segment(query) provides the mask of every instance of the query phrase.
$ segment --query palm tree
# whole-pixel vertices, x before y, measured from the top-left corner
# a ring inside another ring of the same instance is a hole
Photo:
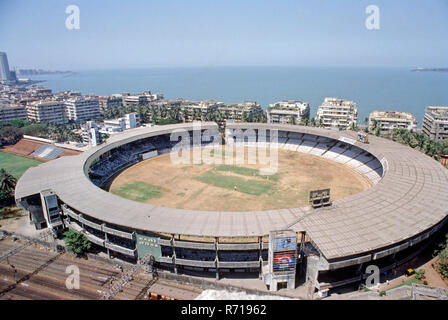
[[[6,195],[11,196],[12,196],[13,192],[14,192],[17,181],[17,179],[2,168],[1,170],[0,168],[0,192],[1,192]]]

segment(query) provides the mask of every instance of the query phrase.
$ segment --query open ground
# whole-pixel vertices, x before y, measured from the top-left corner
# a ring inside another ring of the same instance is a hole
[[[259,169],[268,166],[259,162],[257,157],[257,164],[247,164],[247,154],[245,164],[239,165],[215,164],[176,164],[172,162],[169,153],[139,163],[123,171],[112,182],[109,189],[112,193],[129,199],[166,207],[182,209],[214,211],[248,211],[282,209],[302,206],[308,204],[310,190],[330,188],[332,200],[343,198],[368,189],[371,185],[370,181],[349,167],[317,156],[284,150],[278,150],[278,171],[273,175],[266,176],[260,174]]]

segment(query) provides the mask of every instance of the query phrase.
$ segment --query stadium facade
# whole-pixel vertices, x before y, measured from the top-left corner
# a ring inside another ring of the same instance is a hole
[[[248,212],[216,212],[175,209],[151,205],[121,198],[106,191],[108,182],[121,171],[147,158],[177,150],[177,141],[170,141],[170,134],[177,130],[185,130],[193,137],[194,123],[134,129],[111,137],[106,143],[78,156],[65,157],[28,169],[18,182],[15,194],[17,204],[29,212],[30,219],[39,229],[53,224],[46,218],[43,194],[56,197],[63,226],[83,232],[89,240],[110,255],[134,261],[152,253],[159,268],[181,273],[197,272],[201,275],[218,277],[227,273],[245,273],[249,276],[262,275],[267,268],[270,232],[278,230],[293,230],[297,235],[297,276],[312,282],[317,289],[331,288],[362,281],[368,276],[365,272],[366,266],[373,264],[378,266],[382,272],[392,269],[417,255],[448,220],[448,171],[433,159],[413,149],[379,137],[370,137],[369,145],[356,140],[358,133],[282,124],[235,123],[227,124],[226,142],[234,139],[234,130],[255,133],[256,142],[245,139],[239,143],[248,145],[267,142],[269,146],[307,153],[347,165],[369,179],[374,186],[363,192],[335,201],[329,206],[315,209],[309,206],[288,209]],[[214,140],[204,137],[202,141],[183,148],[199,147],[213,144]],[[201,130],[218,131],[216,123],[201,123]],[[278,140],[270,144],[270,132],[275,132]]]

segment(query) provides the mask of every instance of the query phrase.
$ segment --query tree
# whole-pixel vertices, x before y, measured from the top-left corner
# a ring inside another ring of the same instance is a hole
[[[445,243],[440,244],[441,249],[438,254],[438,260],[435,266],[436,268],[441,274],[444,279],[448,278],[448,235],[447,233]]]
[[[0,138],[3,144],[14,144],[18,142],[19,140],[23,138],[23,133],[21,129],[19,128],[14,127],[10,126],[9,126],[2,128],[0,131]]]
[[[288,122],[288,123],[292,125],[296,125],[296,118],[293,116],[291,116]]]
[[[5,170],[3,169],[4,168],[0,169],[0,201],[3,202],[13,197],[15,188],[17,181],[17,179],[10,174]]]
[[[79,256],[87,252],[91,248],[91,244],[90,242],[85,235],[79,232],[72,230],[70,230],[63,233],[64,237],[64,241],[68,250],[69,251],[74,253]]]

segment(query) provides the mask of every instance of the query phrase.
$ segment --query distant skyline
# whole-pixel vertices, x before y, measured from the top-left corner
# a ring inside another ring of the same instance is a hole
[[[248,0],[243,1],[175,0],[154,1],[140,0],[127,1],[111,0],[105,1],[67,0],[0,0],[0,50],[7,53],[10,67],[68,70],[168,67],[277,66],[323,66],[448,67],[448,0],[397,0],[393,1],[379,0],[264,1]],[[67,15],[65,11],[68,5],[77,5],[80,10],[80,30],[68,30],[65,25]],[[369,30],[364,26],[368,15],[365,11],[368,5],[377,5],[380,10],[380,30]]]

